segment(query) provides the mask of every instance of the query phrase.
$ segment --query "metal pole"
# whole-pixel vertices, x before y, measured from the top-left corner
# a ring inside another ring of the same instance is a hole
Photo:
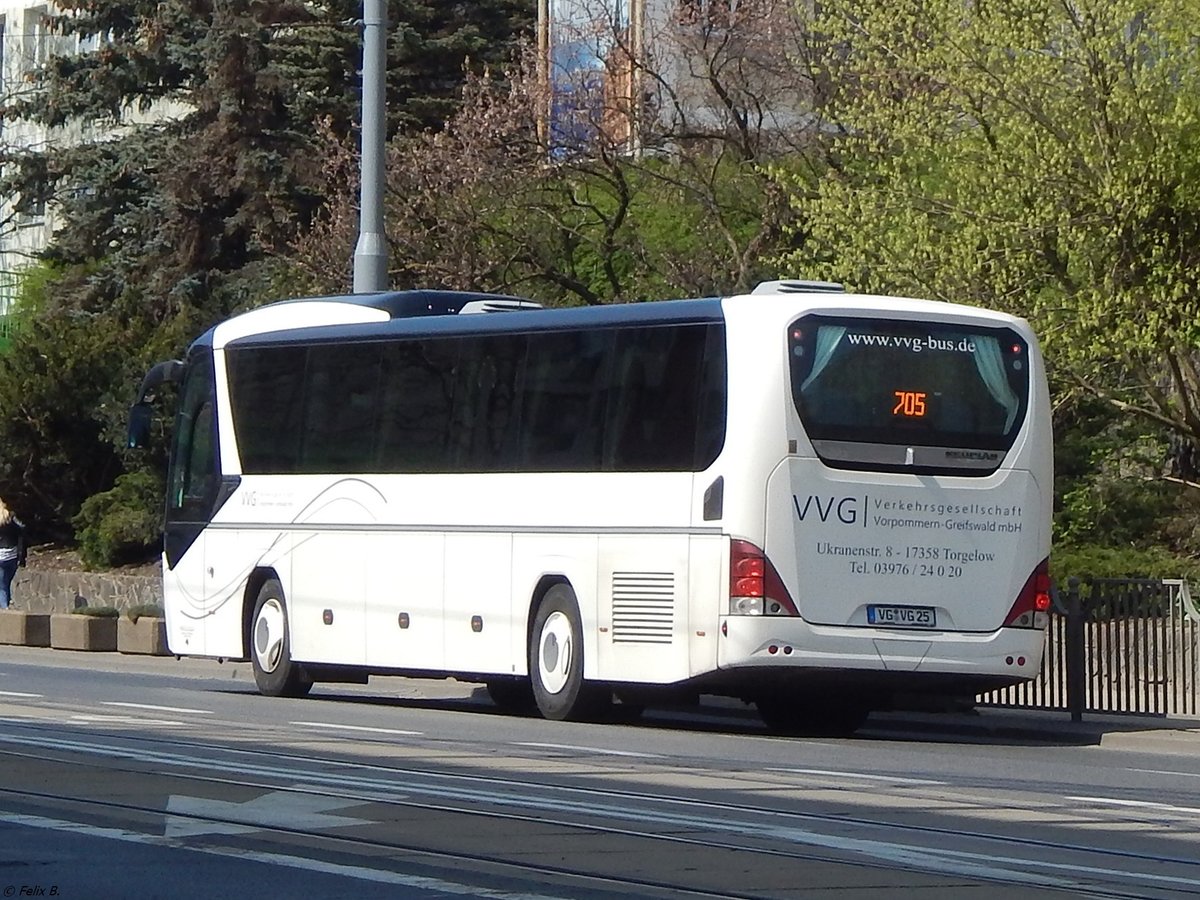
[[[539,107],[537,111],[537,125],[539,141],[542,148],[548,147],[550,128],[551,102],[551,15],[550,0],[538,0],[537,15],[537,37],[538,43],[537,72],[539,99]]]
[[[354,254],[353,289],[355,293],[382,291],[388,288],[388,267],[383,208],[384,181],[386,41],[386,0],[363,0],[363,56],[362,73],[360,185],[360,231]]]
[[[1087,683],[1084,621],[1080,591],[1080,583],[1078,577],[1070,577],[1068,582],[1067,622],[1066,633],[1067,700],[1072,722],[1080,722],[1086,705],[1086,687]]]

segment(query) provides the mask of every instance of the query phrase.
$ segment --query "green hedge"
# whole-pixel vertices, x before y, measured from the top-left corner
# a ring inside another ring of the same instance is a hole
[[[81,559],[87,567],[94,569],[110,567],[124,562],[149,558],[161,545],[161,527],[162,485],[154,475],[145,471],[136,471],[117,478],[113,489],[89,497],[72,521],[75,528]]]
[[[1059,585],[1064,585],[1069,577],[1148,578],[1164,579],[1181,578],[1200,584],[1200,560],[1178,556],[1165,549],[1115,548],[1089,544],[1060,544],[1053,547],[1050,561],[1051,575]]]

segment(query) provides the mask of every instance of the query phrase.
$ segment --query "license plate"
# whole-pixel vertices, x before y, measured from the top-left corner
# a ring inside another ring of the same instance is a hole
[[[872,605],[867,607],[867,624],[883,626],[915,628],[936,628],[936,616],[934,608],[926,607]]]

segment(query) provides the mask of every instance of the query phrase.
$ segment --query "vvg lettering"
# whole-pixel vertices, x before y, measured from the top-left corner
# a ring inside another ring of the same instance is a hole
[[[860,508],[859,497],[823,498],[817,495],[809,495],[802,503],[799,497],[794,495],[793,500],[799,520],[803,523],[810,515],[814,515],[823,523],[833,520],[849,525],[857,524],[860,517]]]

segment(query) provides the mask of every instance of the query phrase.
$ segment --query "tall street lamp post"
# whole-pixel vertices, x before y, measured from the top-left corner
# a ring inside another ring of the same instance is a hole
[[[388,266],[383,207],[384,182],[386,42],[386,0],[363,0],[363,55],[362,74],[360,184],[360,219],[359,234],[354,254],[353,290],[356,294],[387,290],[388,284]]]

